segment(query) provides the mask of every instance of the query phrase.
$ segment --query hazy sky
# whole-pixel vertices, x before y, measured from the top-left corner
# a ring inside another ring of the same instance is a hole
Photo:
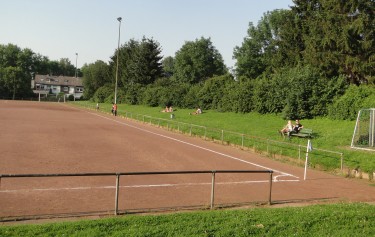
[[[108,62],[117,48],[119,23],[117,18],[122,16],[120,44],[124,44],[130,39],[141,40],[143,36],[151,38],[160,43],[163,57],[174,56],[186,41],[193,41],[202,37],[210,38],[213,44],[223,57],[225,64],[229,67],[234,66],[235,61],[232,59],[234,47],[241,46],[243,39],[247,34],[249,22],[256,24],[266,12],[276,9],[289,9],[293,4],[292,0],[0,0],[0,44],[12,43],[22,48],[28,48],[35,52],[47,57],[51,60],[58,60],[62,58],[68,58],[74,66],[76,62],[76,53],[78,53],[78,68],[87,63],[93,63],[97,60]]]

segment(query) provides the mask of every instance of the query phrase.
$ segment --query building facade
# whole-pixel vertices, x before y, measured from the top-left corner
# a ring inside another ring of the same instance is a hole
[[[32,86],[34,93],[41,94],[52,94],[56,95],[62,93],[67,96],[73,95],[75,99],[79,99],[82,97],[84,88],[83,89],[82,78],[80,77],[74,77],[58,76],[42,75],[36,74],[32,81]]]

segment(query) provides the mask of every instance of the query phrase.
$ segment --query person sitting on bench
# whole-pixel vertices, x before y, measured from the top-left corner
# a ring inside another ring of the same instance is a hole
[[[293,126],[293,132],[295,133],[299,133],[301,129],[302,131],[303,127],[303,125],[299,122],[301,121],[297,119],[295,122],[297,123]]]
[[[283,137],[286,133],[288,136],[288,138],[291,132],[292,132],[294,128],[291,120],[288,120],[288,122],[284,127],[283,129],[279,130],[279,132]]]

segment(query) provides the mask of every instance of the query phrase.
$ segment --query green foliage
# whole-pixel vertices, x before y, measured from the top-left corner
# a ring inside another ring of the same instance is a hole
[[[249,23],[249,27],[247,32],[247,36],[244,40],[241,47],[235,47],[234,52],[234,58],[237,60],[236,65],[236,73],[237,77],[244,76],[250,79],[255,79],[266,71],[271,71],[275,68],[279,68],[285,66],[287,59],[285,58],[286,52],[285,54],[286,49],[280,47],[286,39],[282,38],[282,33],[287,30],[283,25],[286,20],[291,17],[288,10],[273,10],[275,11],[265,13],[256,27],[253,23]]]
[[[113,97],[114,89],[112,85],[111,84],[107,84],[97,89],[93,97],[93,98],[95,102],[104,103],[104,102],[108,103],[112,103],[113,101]]]
[[[164,76],[170,78],[168,77],[172,77],[174,74],[175,69],[174,68],[174,58],[170,56],[167,57],[162,60],[162,64],[164,73]]]
[[[325,0],[305,1],[297,0],[292,8],[292,12],[296,17],[296,23],[299,27],[304,46],[303,55],[303,63],[312,65],[317,68],[328,77],[338,76],[340,74],[345,75],[346,79],[354,84],[366,83],[373,70],[375,63],[373,56],[375,52],[375,43],[374,39],[375,31],[374,25],[375,21],[375,14],[372,12],[375,7],[375,2],[371,0],[357,1],[359,0],[339,1],[329,1]]]
[[[224,94],[227,94],[227,90],[230,85],[231,84],[235,82],[233,78],[230,74],[228,74],[221,76],[213,77],[205,81],[205,82],[198,94],[198,97],[200,102],[200,106],[204,109],[218,109],[222,107],[222,99]]]
[[[264,76],[255,81],[253,93],[254,110],[262,114],[271,113],[282,113],[284,119],[309,118],[327,115],[328,105],[330,105],[336,96],[342,94],[345,87],[345,83],[342,77],[329,80],[323,77],[312,68],[310,67],[296,67],[294,68],[284,68],[283,70],[268,77]]]
[[[104,62],[99,60],[92,64],[86,65],[85,64],[82,68],[83,75],[84,97],[89,98],[93,97],[97,89],[112,81],[109,71],[109,66]]]
[[[131,40],[119,49],[119,67],[118,69],[119,81],[121,81],[120,87],[126,87],[130,84],[139,84],[146,85],[151,84],[160,77],[162,76],[161,53],[161,49],[159,43],[152,39],[148,39],[144,38],[140,41]],[[113,62],[111,63],[112,71],[114,74],[117,69],[117,49],[115,53],[112,57]]]
[[[215,47],[213,46],[210,38],[206,39],[202,37],[202,38],[193,42],[191,41],[186,42],[176,54],[174,62],[174,74],[176,78],[179,82],[195,84],[196,83],[202,82],[215,75],[222,75],[227,72],[221,55]]]
[[[344,95],[336,100],[330,107],[329,112],[329,117],[335,119],[339,119],[343,120],[345,119],[352,120],[356,120],[359,110],[367,108],[375,108],[375,86],[362,86],[356,87],[358,86],[351,85],[346,91]]]
[[[375,218],[373,214],[375,210],[375,206],[368,204],[332,204],[328,205],[314,205],[302,207],[270,208],[255,208],[239,210],[201,211],[160,215],[133,215],[115,218],[107,218],[96,220],[91,220],[33,225],[4,226],[0,227],[0,235],[4,237],[17,236],[371,236],[375,227]]]

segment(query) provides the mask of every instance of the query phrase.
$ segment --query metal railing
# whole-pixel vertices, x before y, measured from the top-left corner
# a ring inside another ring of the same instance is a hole
[[[206,140],[210,140],[218,142],[222,144],[234,144],[242,149],[251,148],[259,152],[264,151],[269,155],[277,153],[281,155],[298,158],[299,162],[303,158],[307,148],[306,146],[289,142],[279,141],[274,140],[250,135],[221,129],[210,128],[205,126],[186,123],[168,119],[156,118],[148,115],[134,114],[131,112],[125,112],[123,117],[139,121],[160,127],[165,127],[169,130],[175,131],[193,136],[199,136]],[[314,147],[313,151],[310,151],[310,155],[319,157],[339,159],[338,166],[342,172],[343,171],[344,163],[344,154],[341,152],[332,151],[323,149],[316,148]],[[279,148],[276,152],[275,148]]]
[[[79,173],[45,174],[0,174],[0,190],[1,188],[1,180],[5,178],[34,178],[39,177],[43,178],[48,177],[64,177],[95,176],[115,176],[116,180],[115,203],[114,214],[117,215],[119,214],[118,206],[119,208],[120,176],[128,176],[151,175],[159,175],[182,174],[211,174],[211,190],[210,205],[210,209],[214,209],[215,191],[215,178],[216,174],[223,173],[248,173],[269,174],[269,183],[268,204],[271,205],[272,203],[272,182],[273,170],[212,170],[210,171],[204,170],[202,171],[171,171],[149,172],[128,172],[106,173]]]
[[[279,141],[257,136],[214,128],[177,121],[173,119],[166,119],[154,117],[147,115],[140,114],[124,111],[126,112],[119,112],[118,116],[138,121],[160,127],[164,127],[171,131],[175,131],[193,136],[197,136],[201,137],[205,140],[211,140],[223,144],[239,146],[242,149],[252,149],[256,152],[261,153],[266,152],[267,155],[272,156],[276,155],[285,156],[298,159],[297,161],[302,163],[301,158],[305,157],[307,146],[302,145],[289,142]],[[344,153],[329,150],[321,149],[314,147],[313,151],[309,151],[311,165],[323,166],[327,163],[331,167],[339,168],[342,172],[344,168]],[[93,104],[89,103],[83,106],[92,109],[96,109]]]

